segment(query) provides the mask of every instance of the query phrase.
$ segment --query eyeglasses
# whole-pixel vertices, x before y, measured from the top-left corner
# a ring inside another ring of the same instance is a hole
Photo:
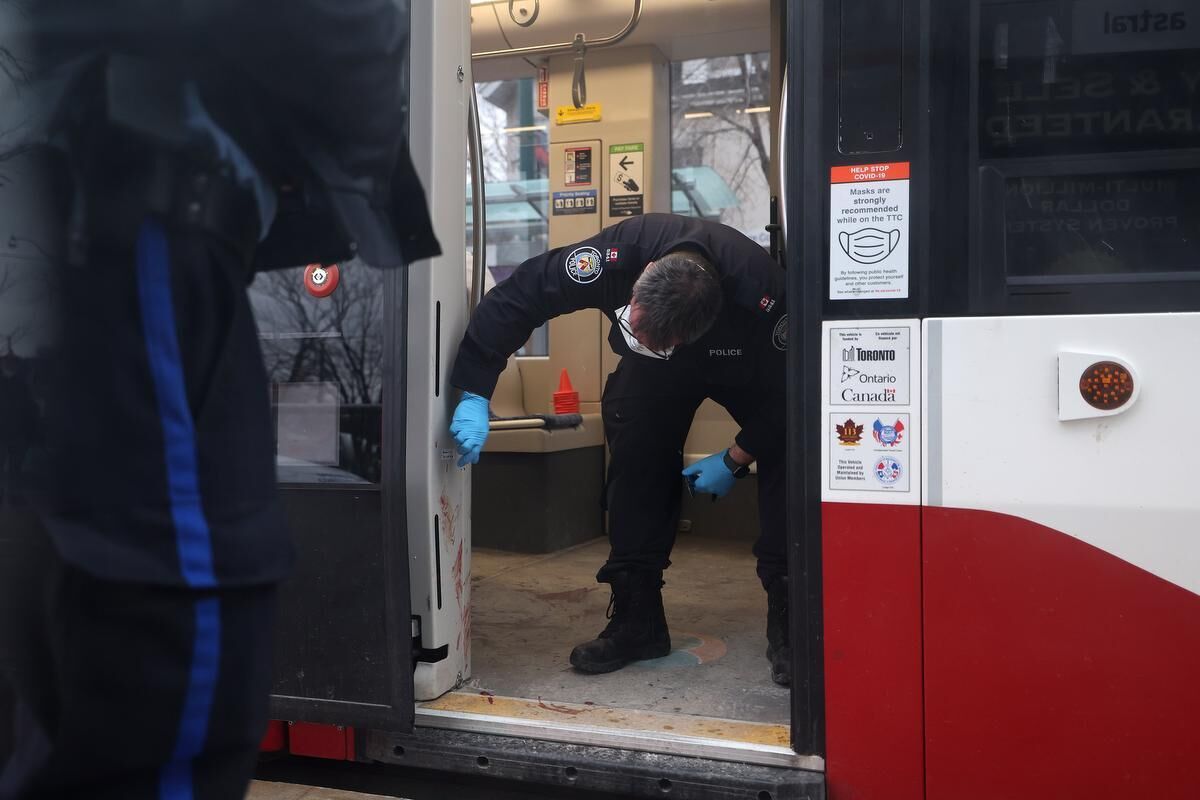
[[[616,319],[628,347],[633,351],[642,355],[663,360],[669,360],[673,354],[675,347],[673,346],[661,351],[650,348],[644,345],[636,338],[628,321],[629,311],[629,306],[625,306],[616,311]]]

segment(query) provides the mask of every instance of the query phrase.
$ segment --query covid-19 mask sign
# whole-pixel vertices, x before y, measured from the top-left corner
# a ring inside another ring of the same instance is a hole
[[[836,300],[871,299],[903,299],[908,297],[909,261],[909,162],[895,162],[832,167],[831,174],[829,297]]]

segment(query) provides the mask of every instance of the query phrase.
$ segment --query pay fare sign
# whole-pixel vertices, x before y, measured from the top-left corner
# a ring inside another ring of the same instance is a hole
[[[909,161],[832,167],[831,171],[829,299],[902,299],[908,297],[909,269]]]

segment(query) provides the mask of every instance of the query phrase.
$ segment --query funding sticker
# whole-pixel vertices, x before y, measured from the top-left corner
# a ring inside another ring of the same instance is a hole
[[[831,169],[829,299],[903,299],[908,297],[909,260],[908,256],[909,180],[909,162],[897,162],[836,167]]]
[[[826,321],[822,326],[822,410],[821,471],[822,499],[827,502],[841,502],[910,505],[920,504],[922,465],[920,416],[921,374],[920,369],[921,335],[920,320],[904,319],[863,320]]]
[[[565,267],[570,278],[579,284],[587,284],[596,280],[602,272],[603,264],[601,254],[596,248],[588,246],[574,249],[566,258]]]
[[[910,404],[910,366],[911,360],[910,329],[906,327],[830,328],[829,381],[831,405],[853,406],[906,405]]]

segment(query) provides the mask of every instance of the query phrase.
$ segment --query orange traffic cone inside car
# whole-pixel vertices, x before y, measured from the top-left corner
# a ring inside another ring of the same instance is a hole
[[[574,390],[566,368],[561,370],[559,389],[553,393],[554,414],[578,414],[580,410],[579,393]]]

